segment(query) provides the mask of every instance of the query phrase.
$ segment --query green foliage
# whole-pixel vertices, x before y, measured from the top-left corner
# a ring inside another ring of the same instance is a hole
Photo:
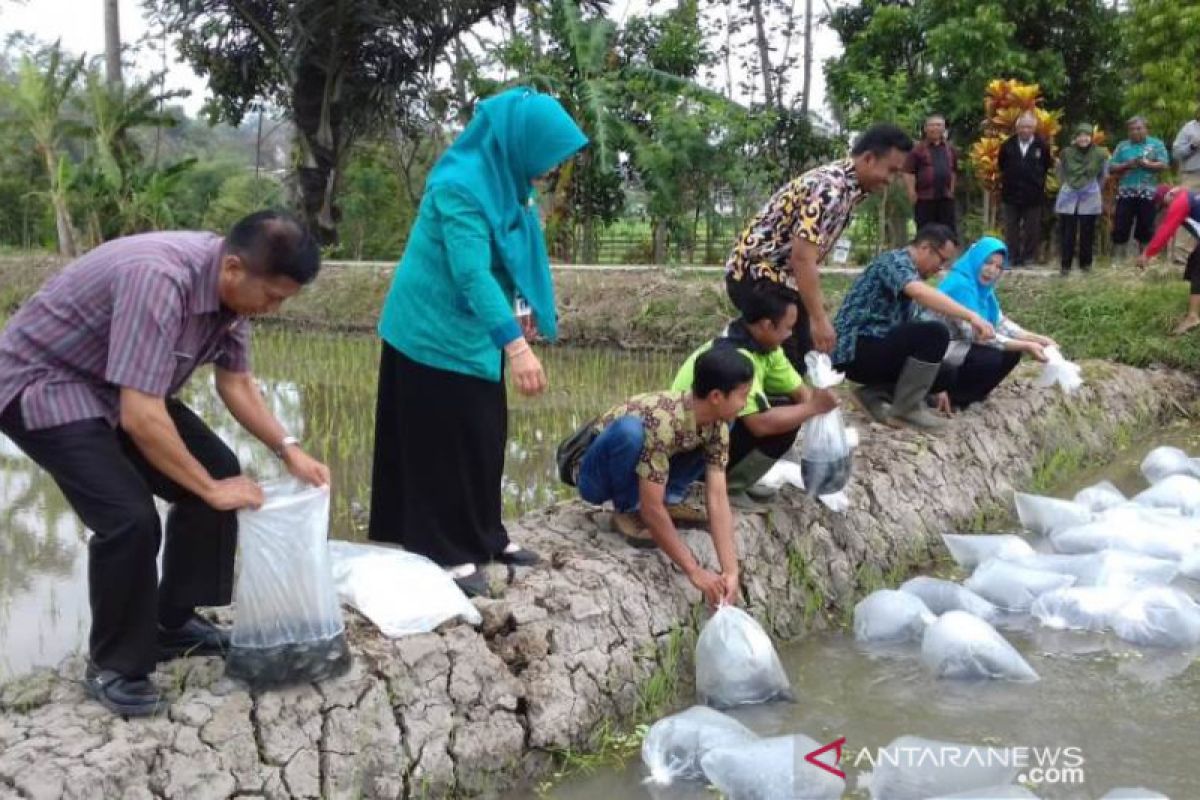
[[[282,187],[275,179],[265,176],[256,177],[253,172],[245,171],[226,178],[222,183],[217,194],[204,216],[202,225],[205,229],[221,232],[227,231],[235,222],[250,213],[265,208],[282,206],[284,199]]]
[[[402,186],[396,170],[392,168],[385,145],[378,143],[357,148],[343,177],[344,218],[341,227],[340,243],[333,254],[343,258],[377,260],[397,260],[417,211]]]
[[[1129,13],[1124,22],[1124,42],[1129,51],[1130,79],[1126,89],[1124,107],[1128,115],[1139,114],[1147,118],[1151,131],[1169,141],[1183,123],[1194,116],[1200,97],[1200,3],[1190,0],[1185,2],[1161,0],[1132,0]]]

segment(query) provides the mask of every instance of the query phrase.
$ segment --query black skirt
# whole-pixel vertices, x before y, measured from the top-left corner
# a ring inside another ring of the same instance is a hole
[[[445,566],[487,562],[502,552],[510,541],[501,519],[501,488],[507,432],[506,384],[422,365],[383,342],[377,400],[369,538],[373,541],[395,543]]]

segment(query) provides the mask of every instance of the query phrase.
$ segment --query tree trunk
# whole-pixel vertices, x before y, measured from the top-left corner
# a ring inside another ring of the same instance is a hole
[[[340,96],[341,75],[331,71],[331,65],[337,65],[337,30],[323,32],[327,41],[314,44],[296,69],[292,91],[297,163],[298,205],[302,219],[322,244],[330,245],[338,243],[337,226],[342,214],[334,202],[342,159],[352,144],[348,132],[343,129]],[[328,63],[320,60],[327,55]]]
[[[109,86],[118,86],[122,83],[121,66],[121,42],[119,24],[119,5],[118,0],[104,0],[105,57],[106,79]]]
[[[772,84],[772,71],[766,27],[762,4],[763,0],[751,0],[751,7],[754,18],[756,33],[756,37],[765,96],[764,100],[767,107],[772,107],[776,105]]]
[[[734,85],[732,65],[733,39],[733,0],[726,0],[726,23],[724,54],[724,62],[726,77],[726,99],[732,102],[734,95]]]
[[[805,0],[804,37],[803,88],[801,112],[806,121],[809,113],[813,55],[813,32],[812,19],[813,5],[812,0]]]
[[[652,260],[654,264],[662,264],[666,263],[667,259],[668,232],[665,220],[655,220],[653,223],[653,245]]]
[[[59,254],[68,257],[75,257],[77,253],[77,246],[75,241],[74,230],[66,197],[58,176],[58,160],[55,154],[47,149],[44,155],[49,181],[51,200],[55,213],[55,217]]]

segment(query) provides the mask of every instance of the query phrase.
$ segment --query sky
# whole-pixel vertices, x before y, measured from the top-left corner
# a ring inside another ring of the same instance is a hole
[[[104,49],[103,0],[0,0],[0,39],[18,31],[29,33],[44,41],[61,39],[65,48],[77,54],[102,55]],[[814,66],[811,108],[829,116],[825,104],[825,85],[822,66],[824,60],[836,54],[839,49],[836,35],[826,27],[818,24],[819,17],[829,5],[838,6],[841,2],[815,2],[814,7]],[[173,44],[168,53],[166,88],[191,90],[191,96],[179,101],[190,114],[195,114],[203,103],[206,91],[205,81],[194,73],[189,66],[177,60]],[[139,0],[120,0],[121,38],[127,44],[137,41],[152,32]],[[662,0],[611,0],[610,15],[618,22],[633,14],[645,13],[649,3],[658,8],[667,6]],[[144,52],[132,66],[133,72],[144,76],[162,68],[161,53]],[[791,78],[792,86],[798,86],[802,80],[798,74]],[[793,51],[801,45],[797,41],[793,46]]]

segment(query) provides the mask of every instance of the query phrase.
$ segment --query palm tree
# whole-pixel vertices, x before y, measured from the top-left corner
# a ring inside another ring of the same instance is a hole
[[[63,256],[74,257],[77,253],[76,238],[68,202],[71,164],[61,151],[63,140],[78,126],[64,115],[64,107],[84,68],[84,58],[72,59],[65,57],[58,41],[46,51],[44,64],[40,64],[28,55],[22,57],[14,82],[4,87],[3,92],[14,121],[32,137],[37,151],[43,158],[49,182],[49,195],[55,212],[59,251]]]

